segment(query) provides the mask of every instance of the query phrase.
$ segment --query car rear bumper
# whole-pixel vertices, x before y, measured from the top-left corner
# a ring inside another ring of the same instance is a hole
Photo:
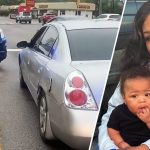
[[[4,60],[6,58],[7,54],[6,43],[6,39],[4,38],[5,39],[0,39],[0,61]]]
[[[24,18],[20,18],[21,21],[31,21],[31,19],[27,18],[29,19]]]
[[[96,123],[97,115],[98,112],[97,111],[93,111],[81,110],[71,109],[67,107],[63,104],[61,107],[59,115],[60,115],[61,120],[56,124],[52,124],[52,129],[54,132],[54,133],[58,138],[71,147],[77,149],[85,149],[87,150],[89,146],[92,135],[93,134]]]

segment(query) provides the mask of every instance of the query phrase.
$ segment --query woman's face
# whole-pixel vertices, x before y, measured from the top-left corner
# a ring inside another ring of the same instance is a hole
[[[147,49],[150,54],[150,15],[148,15],[143,25],[143,31],[146,44]]]

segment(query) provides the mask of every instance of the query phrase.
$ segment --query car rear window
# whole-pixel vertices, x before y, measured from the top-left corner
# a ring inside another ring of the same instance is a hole
[[[107,18],[107,15],[101,15],[95,18],[98,18],[96,19],[101,18]]]
[[[30,12],[23,12],[23,15],[26,16],[30,16]]]
[[[48,15],[54,15],[54,13],[48,13],[50,14],[45,14]]]
[[[110,15],[109,18],[120,18],[120,15]]]
[[[135,15],[140,7],[142,6],[145,1],[141,1],[141,0],[140,1],[132,0],[133,1],[129,0],[131,1],[128,0],[126,4],[126,7],[125,8],[123,17],[122,22],[120,29],[120,30],[116,46],[116,50],[121,50],[126,48],[131,37],[132,34],[133,36],[133,24]]]
[[[117,28],[105,28],[101,29],[91,29],[73,30],[67,31],[68,38],[69,42],[71,55],[72,61],[78,61],[95,60],[109,60],[111,57],[113,49],[113,44],[114,46],[115,39],[117,32]]]

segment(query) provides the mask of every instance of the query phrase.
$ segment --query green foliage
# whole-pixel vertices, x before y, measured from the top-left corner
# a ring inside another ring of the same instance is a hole
[[[10,12],[8,11],[10,10],[0,10],[0,15],[3,16],[8,16]]]
[[[0,5],[17,5],[21,3],[25,2],[25,0],[0,0]],[[76,2],[76,0],[36,0],[36,2]],[[94,3],[96,3],[94,2],[98,0],[96,0],[80,0],[81,2]]]
[[[90,3],[95,3],[95,0],[81,0],[81,2]]]
[[[102,13],[116,13],[121,14],[122,12],[122,8],[119,4],[120,0],[103,0],[102,3]]]
[[[13,5],[17,5],[24,2],[24,0],[0,0],[0,5],[7,5],[8,6]]]
[[[76,2],[76,0],[36,0],[36,2]]]

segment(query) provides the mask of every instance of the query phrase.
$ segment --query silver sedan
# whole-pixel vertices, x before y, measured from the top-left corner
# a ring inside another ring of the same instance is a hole
[[[39,109],[39,114],[40,134],[43,140],[43,141],[55,139],[55,138],[59,139],[71,147],[78,149],[88,149],[88,148],[95,126],[99,108],[107,77],[111,61],[111,57],[119,23],[116,21],[102,21],[101,24],[95,22],[91,20],[80,21],[74,20],[76,21],[66,21],[54,22],[44,25],[33,37],[30,42],[23,41],[18,43],[17,46],[22,49],[19,54],[20,78],[20,86],[23,88],[27,86],[35,102]]]

